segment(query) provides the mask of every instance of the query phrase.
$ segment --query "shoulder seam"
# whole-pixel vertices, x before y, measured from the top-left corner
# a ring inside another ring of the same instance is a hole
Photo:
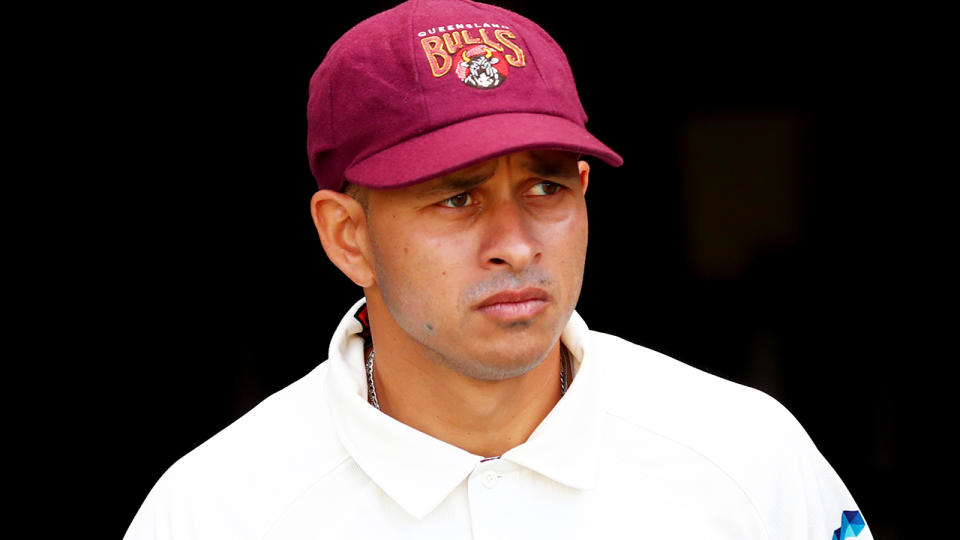
[[[663,438],[686,448],[700,456],[718,470],[732,482],[737,486],[749,503],[761,525],[766,539],[769,540],[770,536],[767,529],[767,525],[753,498],[734,476],[710,458],[697,449],[689,445],[636,422],[612,411],[606,409],[605,413],[620,420]]]
[[[300,492],[291,498],[290,500],[276,516],[267,528],[266,527],[260,537],[265,538],[273,529],[280,520],[293,505],[306,493],[332,473],[338,469],[352,458],[346,453],[341,460],[334,465],[326,472],[322,474],[313,482],[308,485]]]

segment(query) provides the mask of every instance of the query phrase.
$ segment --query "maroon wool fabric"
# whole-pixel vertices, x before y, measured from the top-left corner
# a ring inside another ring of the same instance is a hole
[[[347,32],[333,45],[311,79],[308,106],[308,151],[311,169],[320,189],[341,190],[345,181],[378,189],[400,187],[424,181],[500,155],[535,148],[564,150],[597,156],[614,167],[622,164],[621,157],[585,130],[586,119],[568,62],[560,47],[535,23],[506,9],[464,0],[412,0],[365,20]]]

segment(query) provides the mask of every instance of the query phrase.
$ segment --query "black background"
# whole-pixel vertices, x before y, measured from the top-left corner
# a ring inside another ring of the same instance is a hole
[[[916,101],[903,91],[915,68],[894,31],[878,30],[867,14],[797,9],[668,13],[598,1],[571,11],[553,3],[499,2],[537,21],[564,47],[573,69],[592,132],[624,157],[626,165],[614,170],[594,158],[587,198],[591,221],[586,275],[578,311],[593,329],[613,333],[728,379],[765,390],[788,406],[847,485],[878,538],[902,537],[907,521],[896,502],[906,491],[905,453],[909,432],[900,367],[911,360],[910,301],[917,278],[910,255],[919,249],[901,225],[919,215],[902,194]],[[88,38],[92,46],[60,83],[89,85],[79,118],[68,119],[85,148],[72,165],[96,173],[80,187],[87,202],[75,229],[62,232],[77,239],[65,253],[75,268],[63,335],[73,350],[91,351],[95,359],[81,367],[97,411],[98,480],[110,495],[109,534],[122,534],[150,488],[169,465],[271,394],[308,372],[326,357],[329,338],[343,314],[362,293],[325,258],[308,210],[314,185],[305,153],[307,83],[331,43],[354,24],[393,3],[365,2],[349,8],[318,7],[305,11],[163,11],[123,14],[123,24]]]

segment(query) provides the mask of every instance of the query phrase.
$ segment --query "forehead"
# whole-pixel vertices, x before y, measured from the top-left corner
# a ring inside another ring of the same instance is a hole
[[[520,171],[544,178],[579,178],[579,172],[577,164],[579,156],[570,152],[554,150],[527,150],[493,158],[408,187],[409,192],[415,194],[428,194],[449,189],[468,188],[484,181],[495,173],[500,164],[509,163]]]

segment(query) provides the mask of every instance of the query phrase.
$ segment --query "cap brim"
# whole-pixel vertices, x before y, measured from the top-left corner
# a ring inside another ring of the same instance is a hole
[[[399,188],[435,178],[495,157],[525,150],[538,149],[562,150],[595,156],[614,167],[622,165],[623,159],[578,124],[562,117],[535,113],[501,113],[483,116],[459,122],[407,140],[353,163],[345,171],[345,178],[354,184],[378,189]]]

